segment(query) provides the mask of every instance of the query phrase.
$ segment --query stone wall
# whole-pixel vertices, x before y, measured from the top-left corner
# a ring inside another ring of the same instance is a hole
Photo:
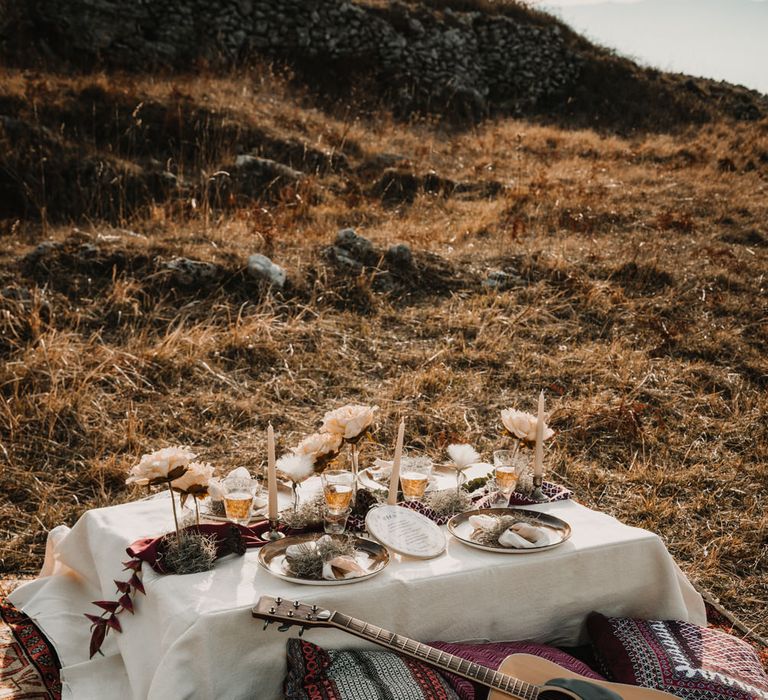
[[[197,60],[232,62],[257,52],[342,76],[352,81],[357,73],[373,79],[388,96],[404,107],[455,105],[474,113],[483,113],[491,104],[513,109],[527,106],[559,90],[578,76],[579,58],[567,49],[558,27],[522,23],[505,16],[474,12],[439,11],[393,1],[388,7],[372,7],[344,0],[34,0],[29,5],[30,14],[53,52],[88,62],[97,59],[126,68],[165,65],[177,68],[194,65]]]

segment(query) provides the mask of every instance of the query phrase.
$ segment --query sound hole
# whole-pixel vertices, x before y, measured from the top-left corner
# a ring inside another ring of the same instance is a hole
[[[538,695],[538,700],[580,700],[580,697],[567,691],[551,688],[541,689]]]

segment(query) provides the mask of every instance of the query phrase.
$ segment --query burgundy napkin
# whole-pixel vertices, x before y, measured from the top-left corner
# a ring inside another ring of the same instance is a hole
[[[232,523],[206,524],[184,528],[184,531],[196,531],[208,536],[212,536],[215,542],[217,559],[232,553],[243,555],[247,549],[260,547],[266,543],[261,537],[269,528],[269,523],[265,521],[252,526],[244,526]],[[129,546],[126,550],[130,557],[147,563],[157,572],[163,574],[167,573],[162,564],[162,556],[168,541],[168,534],[159,537],[139,539]],[[280,526],[279,529],[286,534],[298,534],[302,530],[293,530]]]

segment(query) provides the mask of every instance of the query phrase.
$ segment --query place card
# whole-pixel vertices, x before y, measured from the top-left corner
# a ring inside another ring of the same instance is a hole
[[[435,523],[425,516],[415,511],[395,505],[380,505],[371,509],[366,516],[366,528],[373,537],[388,548],[400,554],[416,558],[427,559],[436,557],[444,551],[446,546],[446,538],[444,533]]]

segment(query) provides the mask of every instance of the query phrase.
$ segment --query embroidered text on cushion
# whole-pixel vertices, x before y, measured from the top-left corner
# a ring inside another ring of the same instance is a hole
[[[642,620],[627,618],[608,618],[598,613],[593,613],[588,617],[587,626],[596,654],[609,678],[615,681],[662,690],[685,700],[768,700],[768,679],[753,648],[743,641],[717,630],[704,628],[687,622],[677,621]]]

